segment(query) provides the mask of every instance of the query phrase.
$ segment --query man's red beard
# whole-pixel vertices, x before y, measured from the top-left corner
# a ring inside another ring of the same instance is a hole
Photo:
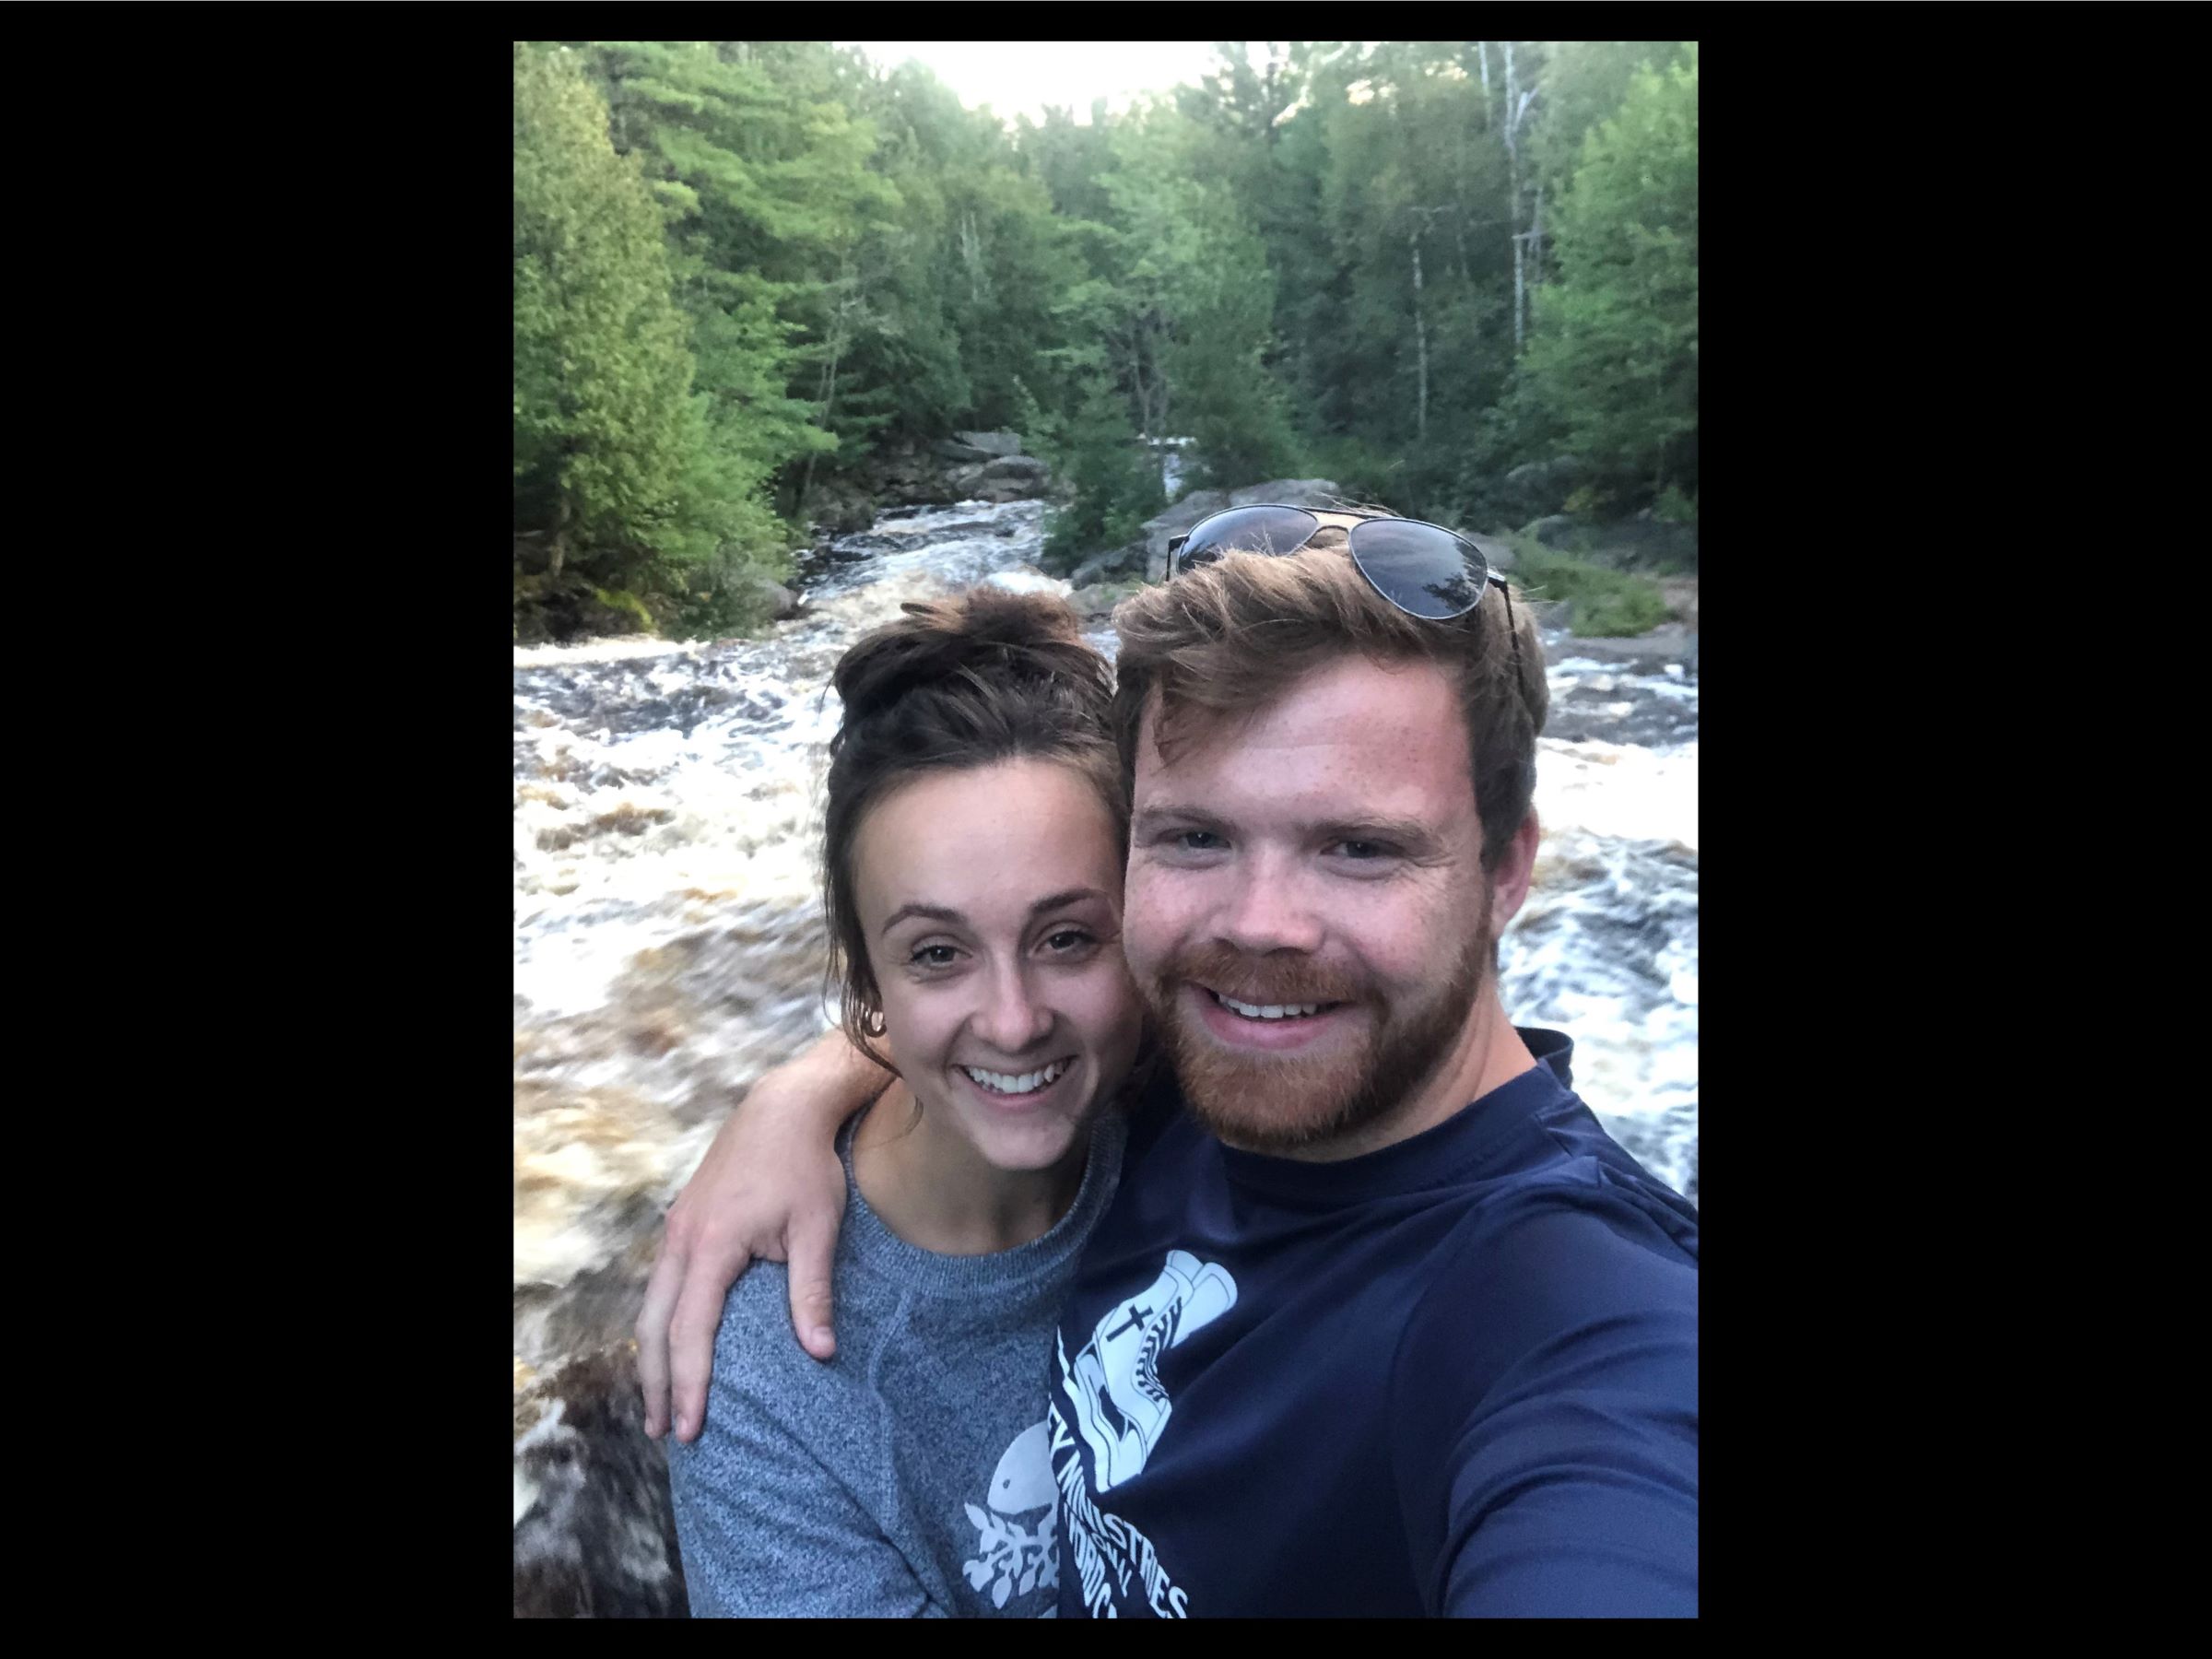
[[[1488,926],[1480,926],[1432,997],[1416,1006],[1392,1006],[1378,999],[1368,983],[1312,958],[1246,954],[1218,940],[1190,947],[1173,956],[1144,991],[1186,1103],[1205,1127],[1234,1147],[1277,1155],[1331,1142],[1380,1119],[1413,1098],[1448,1058],[1464,1028],[1494,951]],[[1230,1051],[1197,1025],[1181,993],[1192,985],[1252,1004],[1355,1004],[1368,1014],[1365,1037],[1320,1055]]]

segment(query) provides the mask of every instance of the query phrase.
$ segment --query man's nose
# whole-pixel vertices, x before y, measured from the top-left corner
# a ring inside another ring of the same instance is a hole
[[[1010,1060],[1043,1041],[1051,1032],[1054,1017],[1019,965],[1003,964],[993,971],[985,1003],[975,1020],[976,1034]]]
[[[1263,855],[1242,859],[1226,877],[1232,884],[1218,919],[1218,936],[1239,949],[1254,954],[1288,950],[1310,953],[1319,950],[1324,932],[1298,873],[1284,860]]]

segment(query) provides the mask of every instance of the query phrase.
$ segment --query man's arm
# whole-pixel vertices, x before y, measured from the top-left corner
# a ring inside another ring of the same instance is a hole
[[[726,1293],[754,1258],[788,1261],[792,1325],[808,1352],[824,1360],[832,1355],[830,1269],[847,1189],[834,1144],[839,1124],[878,1095],[890,1077],[833,1030],[794,1060],[763,1074],[731,1115],[671,1209],[635,1330],[647,1433],[656,1439],[668,1429],[672,1390],[677,1438],[688,1443],[702,1429],[716,1334]]]
[[[1400,1478],[1409,1540],[1431,1614],[1449,1616],[1696,1617],[1698,1610],[1698,1388],[1695,1270],[1605,1232],[1592,1249],[1592,1222],[1555,1211],[1481,1242],[1474,1256],[1485,1277],[1463,1277],[1458,1321],[1433,1301],[1400,1358]]]

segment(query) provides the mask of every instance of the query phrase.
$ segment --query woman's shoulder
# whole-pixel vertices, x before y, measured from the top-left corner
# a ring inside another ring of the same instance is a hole
[[[801,1347],[793,1325],[788,1295],[789,1270],[783,1263],[756,1261],[727,1294],[716,1336],[711,1392],[718,1396],[748,1399],[780,1416],[802,1414],[807,1402],[846,1394],[854,1384],[857,1359],[867,1346],[861,1309],[845,1299],[848,1278],[841,1260],[837,1280],[840,1295],[832,1315],[839,1341],[834,1358],[827,1362],[815,1359]]]

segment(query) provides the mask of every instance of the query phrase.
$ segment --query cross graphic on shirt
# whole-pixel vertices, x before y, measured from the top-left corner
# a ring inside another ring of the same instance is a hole
[[[1139,1308],[1133,1302],[1129,1308],[1130,1318],[1121,1326],[1107,1333],[1108,1340],[1112,1339],[1141,1324],[1153,1312],[1148,1308]]]

